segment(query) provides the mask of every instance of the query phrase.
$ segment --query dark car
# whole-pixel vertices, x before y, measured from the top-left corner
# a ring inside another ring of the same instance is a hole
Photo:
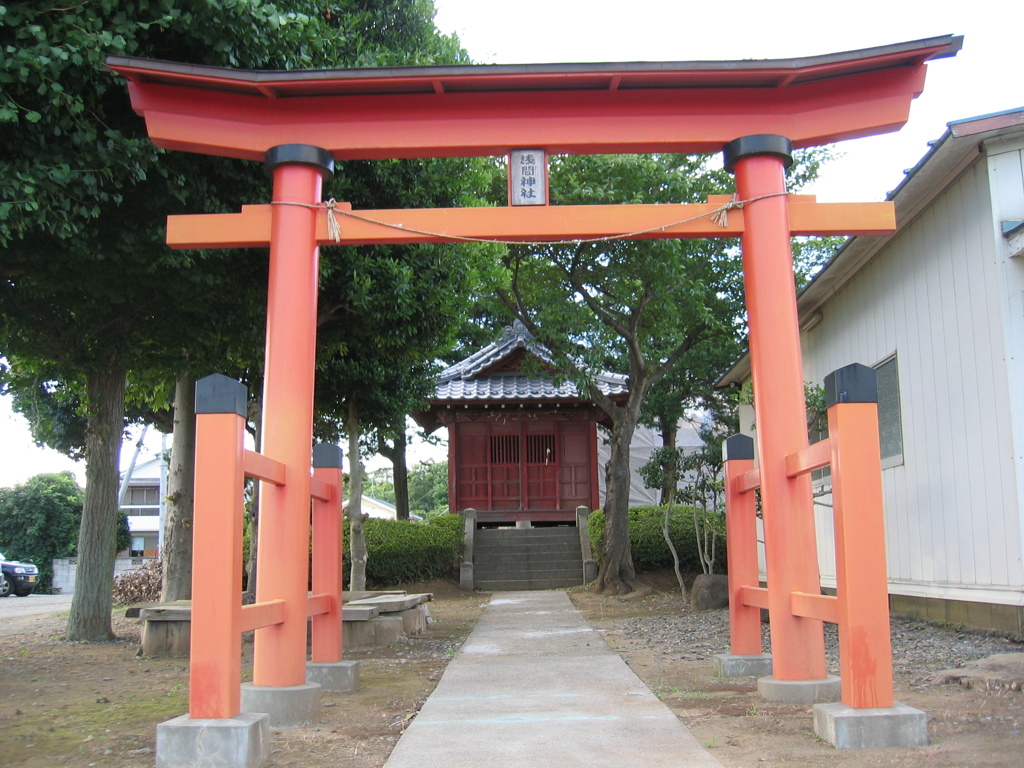
[[[0,565],[4,578],[0,586],[0,597],[6,597],[12,594],[19,596],[27,596],[33,592],[38,582],[38,567],[31,563],[9,560],[0,551]]]

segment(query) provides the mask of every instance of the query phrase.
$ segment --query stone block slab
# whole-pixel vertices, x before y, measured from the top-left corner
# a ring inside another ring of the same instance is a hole
[[[269,750],[269,717],[265,714],[241,713],[234,718],[216,719],[192,719],[187,714],[158,724],[156,743],[156,768],[192,768],[200,765],[206,768],[256,768],[266,760]]]
[[[297,686],[258,686],[251,683],[243,683],[241,687],[241,709],[247,713],[266,713],[269,717],[269,727],[285,729],[305,726],[319,719],[320,711],[321,688],[320,684],[308,682]]]
[[[380,613],[395,613],[403,611],[432,600],[432,593],[400,595],[381,595],[348,602],[348,607],[360,607],[367,606],[376,607]]]
[[[340,661],[338,662],[307,662],[307,682],[319,684],[323,692],[338,693],[351,693],[359,688],[359,679],[360,661]]]
[[[403,621],[400,616],[383,616],[363,622],[343,622],[343,635],[345,648],[351,650],[381,647],[404,641],[407,637],[404,630]]]
[[[854,709],[840,703],[817,704],[813,708],[814,725],[816,735],[838,749],[907,746],[922,746],[928,744],[927,729],[927,715],[922,711],[895,701],[893,708]]]
[[[772,676],[772,654],[743,655],[725,654],[715,654],[714,659],[716,675],[723,677],[759,677]]]
[[[760,677],[757,682],[758,692],[766,700],[782,703],[804,705],[833,702],[839,701],[841,694],[841,682],[838,676],[828,675],[824,678],[815,680],[804,680],[798,681],[780,680],[772,676]]]
[[[366,621],[375,618],[379,615],[379,610],[374,606],[355,606],[343,605],[342,610],[342,617],[343,621]]]

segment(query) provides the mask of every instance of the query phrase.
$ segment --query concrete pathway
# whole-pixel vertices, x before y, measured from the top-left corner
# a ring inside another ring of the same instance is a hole
[[[575,610],[564,591],[496,593],[458,655],[450,663],[438,685],[398,743],[385,766],[389,768],[604,768],[721,768],[721,764],[706,751]]]

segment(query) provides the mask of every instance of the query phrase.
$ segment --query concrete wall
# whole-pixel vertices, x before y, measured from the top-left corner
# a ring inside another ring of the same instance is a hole
[[[54,575],[53,584],[55,593],[70,594],[74,592],[76,572],[78,557],[60,558],[53,560],[53,567]],[[114,576],[129,572],[137,569],[156,558],[134,557],[120,557],[115,559]]]

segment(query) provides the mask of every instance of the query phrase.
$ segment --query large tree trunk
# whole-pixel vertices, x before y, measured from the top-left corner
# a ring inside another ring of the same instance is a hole
[[[629,457],[631,443],[638,419],[637,409],[628,406],[616,415],[610,442],[611,453],[606,468],[606,494],[604,507],[605,519],[604,546],[596,588],[603,594],[623,594],[634,591],[639,585],[631,555],[628,521],[630,479]]]
[[[105,368],[86,372],[87,416],[86,441],[86,492],[78,542],[78,559],[75,589],[64,639],[71,641],[105,641],[114,638],[111,624],[112,592],[118,513],[119,460],[124,421],[126,372],[124,366],[115,361]]]
[[[406,457],[407,439],[405,431],[401,429],[396,433],[394,447],[391,458],[393,469],[393,480],[395,495],[396,517],[400,520],[410,520],[410,508],[408,478],[408,470]]]
[[[670,470],[666,475],[665,481],[661,489],[660,505],[665,505],[671,503],[679,479],[675,469],[676,465],[673,463]],[[666,419],[659,417],[659,422],[661,427],[662,447],[675,449],[678,435],[678,422],[667,423]]]
[[[359,422],[357,407],[350,401],[348,409],[347,429],[349,448],[349,499],[346,509],[346,515],[350,522],[350,591],[365,591],[365,571],[368,556],[363,525],[368,516],[361,513],[362,481],[362,467],[359,456]]]
[[[168,488],[162,557],[162,582],[161,601],[166,602],[190,599],[192,566],[195,459],[195,379],[186,373],[178,376],[175,384],[173,436],[168,478]]]

